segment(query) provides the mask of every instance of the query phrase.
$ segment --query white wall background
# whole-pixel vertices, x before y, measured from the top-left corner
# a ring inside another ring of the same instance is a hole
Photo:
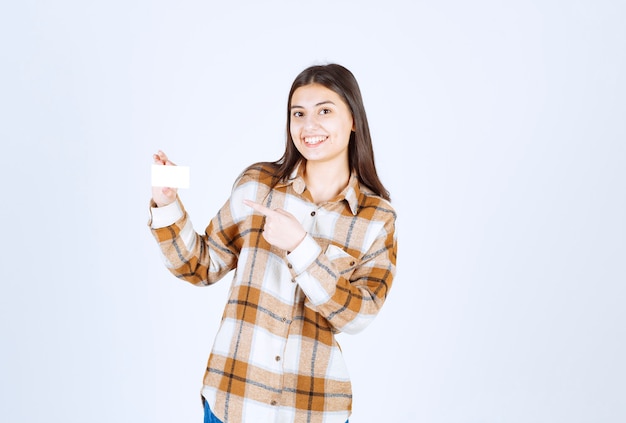
[[[308,65],[333,61],[350,67],[360,82],[373,133],[379,171],[399,213],[399,256],[397,280],[378,319],[363,334],[339,336],[354,380],[354,422],[498,423],[626,421],[626,79],[626,3],[616,0],[436,1],[175,1],[20,1],[0,5],[0,106],[2,247],[0,273],[0,414],[5,422],[201,422],[199,388],[230,280],[203,290],[175,280],[164,268],[147,227],[151,154],[161,147],[178,163],[192,166],[192,188],[180,194],[200,232],[227,197],[236,174],[253,161],[277,159],[283,151],[286,96],[294,76]]]

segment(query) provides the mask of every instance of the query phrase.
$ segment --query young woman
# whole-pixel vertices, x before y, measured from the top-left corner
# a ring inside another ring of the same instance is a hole
[[[283,156],[276,162],[255,164],[246,169],[235,182],[231,196],[201,235],[196,233],[174,188],[153,188],[150,226],[165,258],[166,265],[174,275],[198,286],[210,285],[235,269],[231,289],[203,380],[202,396],[205,408],[205,422],[304,422],[345,423],[350,415],[352,399],[350,379],[334,333],[358,333],[373,320],[387,297],[395,273],[396,255],[395,212],[389,202],[389,194],[377,176],[368,124],[358,84],[351,72],[338,64],[308,67],[293,82],[288,98],[286,147]],[[155,164],[173,165],[160,150],[154,157]]]

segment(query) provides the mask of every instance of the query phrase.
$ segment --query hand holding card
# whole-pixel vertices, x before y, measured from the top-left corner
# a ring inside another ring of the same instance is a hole
[[[189,188],[189,167],[185,166],[177,166],[167,158],[165,153],[159,150],[158,153],[153,155],[154,164],[152,166],[152,197],[157,207],[162,207],[171,203],[176,200],[177,192],[177,188]]]

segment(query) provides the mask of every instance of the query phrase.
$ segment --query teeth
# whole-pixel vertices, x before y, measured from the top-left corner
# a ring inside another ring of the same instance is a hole
[[[327,138],[324,136],[317,136],[313,137],[305,137],[304,139],[305,143],[310,144],[316,144],[321,142],[325,140]]]

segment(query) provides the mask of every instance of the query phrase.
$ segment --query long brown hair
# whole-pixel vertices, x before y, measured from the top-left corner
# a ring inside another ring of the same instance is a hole
[[[319,84],[337,93],[348,106],[352,114],[355,130],[351,133],[348,148],[350,170],[356,172],[359,182],[384,199],[390,200],[390,194],[379,179],[376,169],[370,132],[366,114],[359,86],[353,74],[346,68],[337,64],[329,64],[312,66],[302,71],[295,79],[291,87],[288,98],[286,130],[287,136],[284,155],[272,164],[275,168],[276,183],[289,177],[297,165],[303,158],[295,146],[291,135],[290,126],[292,97],[296,89],[311,84]]]

